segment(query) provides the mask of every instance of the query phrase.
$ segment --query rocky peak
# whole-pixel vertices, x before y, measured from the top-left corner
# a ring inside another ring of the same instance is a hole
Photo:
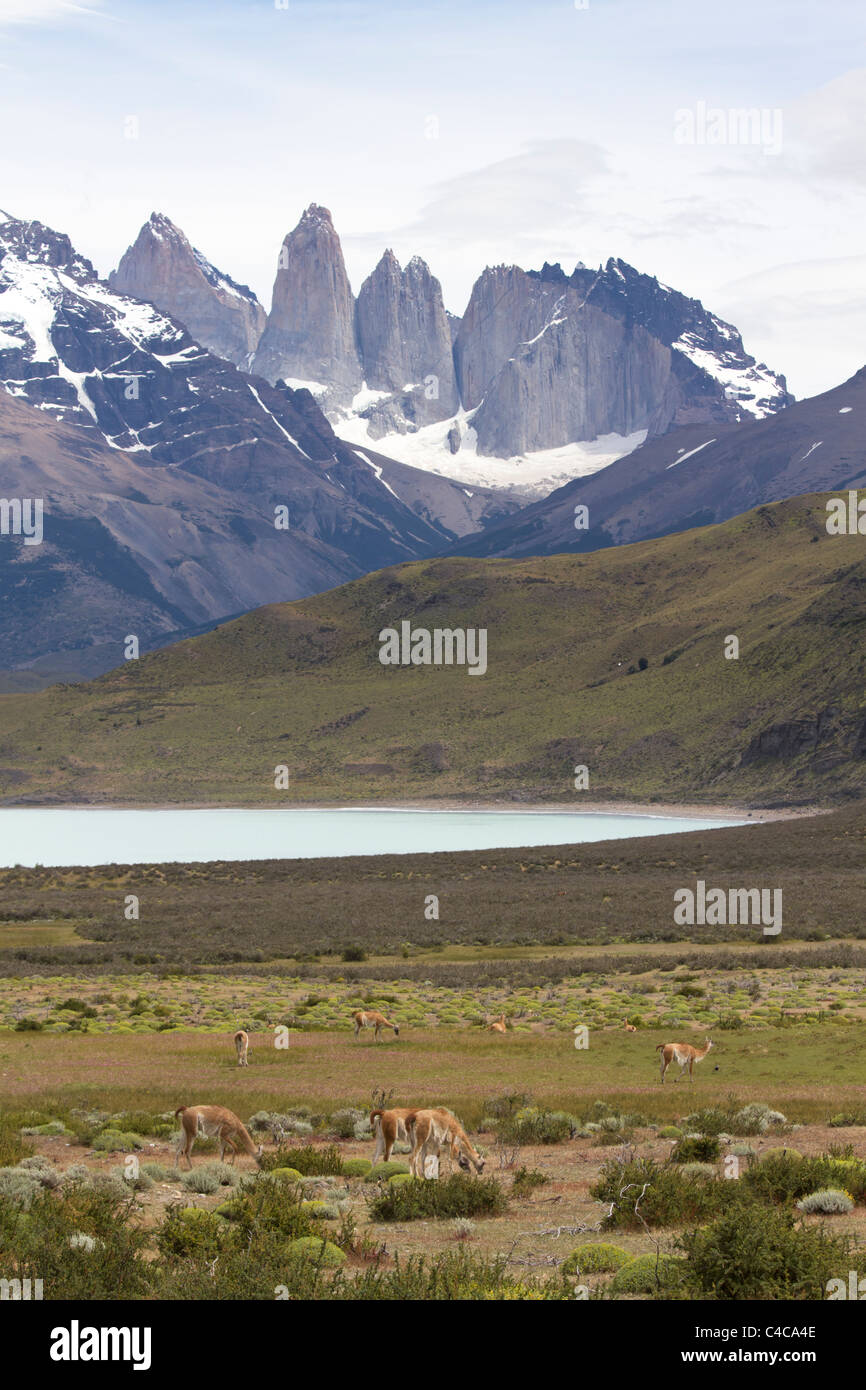
[[[218,355],[240,366],[248,366],[265,324],[265,313],[252,291],[221,272],[192,245],[182,231],[165,214],[153,212],[109,279],[110,287],[120,293],[149,302],[185,325],[196,340]]]
[[[313,203],[304,212],[294,230],[285,237],[280,252],[270,314],[253,362],[253,369],[271,382],[282,380],[319,383],[328,388],[329,398],[335,402],[349,399],[361,385],[362,375],[356,344],[354,303],[340,244],[329,210]]]
[[[95,279],[96,272],[90,261],[76,252],[68,236],[45,226],[37,221],[25,222],[5,214],[0,222],[0,253],[10,253],[18,261],[64,271],[75,278]]]
[[[396,408],[408,422],[419,425],[450,417],[459,407],[451,344],[451,333],[439,283],[422,258],[415,256],[403,270],[392,250],[388,249],[360,289],[357,305],[358,340],[365,381],[370,389],[399,394],[399,401],[388,403],[389,421]]]

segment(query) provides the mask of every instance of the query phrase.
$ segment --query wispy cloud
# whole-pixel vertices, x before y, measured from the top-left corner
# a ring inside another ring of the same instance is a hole
[[[70,0],[0,0],[0,27],[19,24],[38,25],[48,25],[83,16],[94,16],[101,13],[100,9],[77,4]]]

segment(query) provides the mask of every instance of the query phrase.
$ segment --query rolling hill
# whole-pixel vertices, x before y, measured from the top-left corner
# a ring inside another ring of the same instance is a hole
[[[92,801],[252,804],[446,797],[585,800],[573,787],[575,765],[589,767],[589,796],[704,800],[840,801],[866,786],[866,561],[863,537],[827,535],[824,498],[815,495],[761,508],[721,525],[588,555],[513,561],[438,559],[383,570],[322,595],[264,608],[81,685],[0,697],[0,795],[6,803]],[[378,632],[408,619],[418,627],[487,628],[488,670],[476,679],[460,666],[382,666]],[[289,790],[275,791],[274,768],[289,767]],[[739,637],[739,660],[724,659],[726,638]]]

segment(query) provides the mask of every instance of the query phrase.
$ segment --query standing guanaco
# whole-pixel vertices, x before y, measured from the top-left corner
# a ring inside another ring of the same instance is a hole
[[[395,1037],[399,1037],[399,1025],[388,1020],[384,1015],[377,1011],[357,1011],[353,1014],[354,1034],[356,1040],[363,1028],[374,1028],[374,1042],[378,1042],[381,1029],[386,1027],[393,1029]]]
[[[680,1067],[679,1076],[675,1077],[675,1082],[680,1079],[684,1071],[688,1068],[690,1083],[693,1079],[693,1068],[695,1063],[703,1059],[714,1045],[708,1037],[704,1049],[698,1049],[691,1045],[676,1042],[657,1045],[656,1050],[660,1055],[661,1082],[664,1083],[666,1071],[674,1060]]]

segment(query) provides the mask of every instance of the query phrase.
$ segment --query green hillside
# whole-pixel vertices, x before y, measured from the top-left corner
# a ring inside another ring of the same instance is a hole
[[[222,802],[236,804],[447,797],[582,800],[572,785],[575,764],[589,766],[589,796],[721,801],[742,799],[835,800],[866,788],[866,539],[827,536],[823,496],[758,508],[725,524],[597,553],[513,561],[449,558],[390,568],[314,598],[264,609],[83,685],[0,696],[0,796],[9,801]],[[379,631],[408,619],[418,628],[486,628],[489,667],[482,677],[456,666],[384,667],[379,660]],[[291,770],[288,792],[274,790],[274,768],[283,763]],[[739,638],[740,660],[724,659],[727,635]]]

